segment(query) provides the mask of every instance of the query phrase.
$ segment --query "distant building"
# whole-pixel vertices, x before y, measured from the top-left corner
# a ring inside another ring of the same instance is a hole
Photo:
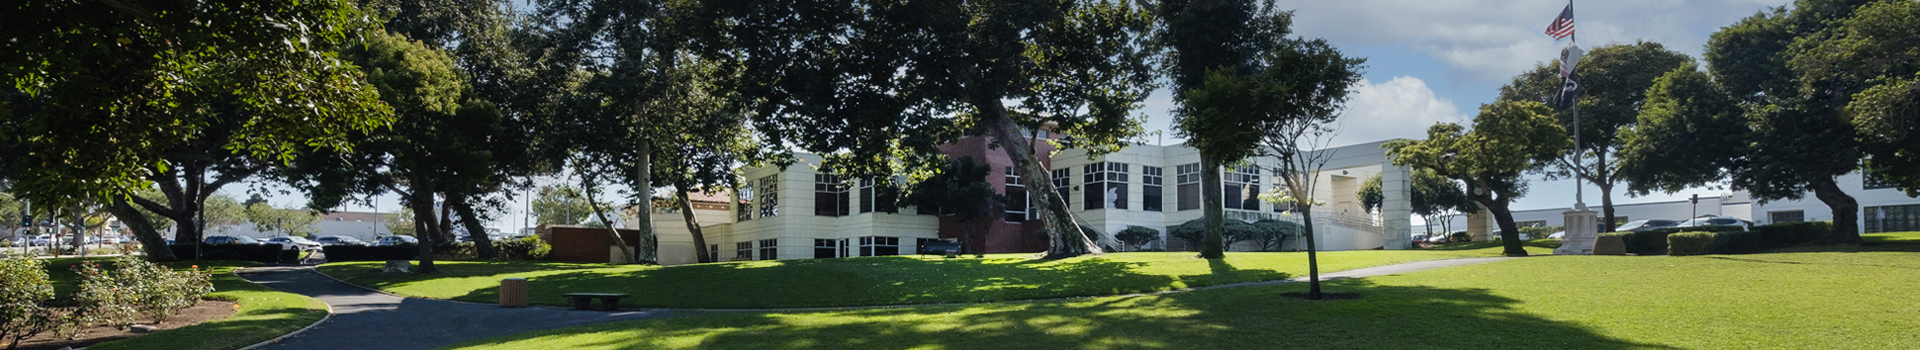
[[[392,233],[386,228],[386,218],[396,214],[390,213],[356,212],[341,211],[326,214],[315,225],[317,229],[314,237],[331,235],[352,237],[371,242]],[[223,225],[211,225],[208,229],[206,235],[227,235],[246,236],[256,238],[270,238],[284,235],[276,232],[263,232],[256,230],[253,224],[245,221]]]
[[[826,258],[911,254],[928,241],[961,242],[959,226],[951,216],[944,217],[910,206],[898,208],[873,179],[849,179],[817,171],[822,157],[799,153],[798,162],[785,169],[770,166],[741,169],[745,184],[726,196],[699,195],[692,202],[709,250],[722,261]],[[1073,148],[1040,160],[1052,169],[1048,176],[1057,191],[1065,195],[1070,212],[1078,222],[1102,231],[1101,246],[1122,247],[1111,235],[1131,225],[1160,231],[1162,237],[1148,248],[1197,251],[1198,243],[1166,236],[1169,228],[1201,217],[1199,155],[1191,147],[1142,145],[1095,157]],[[1316,199],[1327,204],[1314,209],[1317,238],[1321,250],[1402,249],[1409,247],[1408,168],[1389,164],[1379,141],[1319,151],[1334,153],[1320,176]],[[970,137],[941,148],[951,157],[972,157],[993,167],[985,180],[1015,201],[989,227],[967,250],[988,253],[1041,252],[1048,247],[1040,221],[1032,215],[1019,176],[1002,150],[988,146],[987,137]],[[1298,222],[1299,215],[1256,199],[1257,195],[1275,189],[1281,181],[1272,172],[1278,160],[1259,156],[1239,166],[1223,170],[1226,218],[1249,221],[1269,218]],[[655,208],[652,221],[659,235],[661,264],[694,263],[692,239],[677,208]],[[1375,174],[1383,174],[1386,186],[1385,214],[1366,214],[1355,195],[1361,183]],[[1229,249],[1250,250],[1252,245],[1243,243]],[[1284,249],[1296,248],[1296,239],[1289,239]],[[1053,151],[1044,145],[1037,153],[1044,155]]]
[[[1615,204],[1616,220],[1620,223],[1649,219],[1686,220],[1693,217],[1710,216],[1729,216],[1751,221],[1757,225],[1787,222],[1832,220],[1832,210],[1809,191],[1802,199],[1774,201],[1764,204],[1752,199],[1746,191],[1735,191],[1713,196],[1701,196],[1697,205],[1690,200],[1621,204]],[[1909,197],[1888,183],[1858,171],[1836,178],[1838,186],[1858,202],[1860,210],[1859,217],[1852,218],[1865,233],[1908,231],[1920,231],[1920,199]],[[1567,207],[1543,209],[1513,210],[1513,216],[1518,226],[1562,226]],[[1498,229],[1491,216],[1484,213],[1465,217],[1455,215],[1444,217],[1440,220],[1453,220],[1454,231],[1467,231],[1479,239],[1489,239]],[[1602,211],[1597,204],[1589,203],[1589,210]],[[1437,234],[1440,230],[1437,222],[1429,224]],[[1425,232],[1422,226],[1417,232]]]

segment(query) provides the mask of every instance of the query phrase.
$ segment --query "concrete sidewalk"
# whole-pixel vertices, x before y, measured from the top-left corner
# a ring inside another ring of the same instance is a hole
[[[243,278],[274,289],[314,297],[332,306],[334,315],[326,321],[303,333],[260,348],[279,350],[387,349],[398,350],[432,349],[460,342],[525,332],[609,322],[659,318],[675,315],[672,310],[647,310],[610,312],[566,310],[547,308],[502,308],[490,305],[398,297],[371,291],[320,275],[309,267],[262,267],[245,269],[237,273]]]

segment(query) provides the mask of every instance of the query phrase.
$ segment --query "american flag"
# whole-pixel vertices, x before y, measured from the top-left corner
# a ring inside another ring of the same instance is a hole
[[[1567,37],[1574,34],[1574,20],[1571,2],[1556,19],[1546,29],[1545,34],[1554,37],[1556,41]]]

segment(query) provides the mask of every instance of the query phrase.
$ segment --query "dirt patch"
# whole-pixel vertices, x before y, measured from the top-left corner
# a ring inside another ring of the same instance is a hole
[[[134,337],[142,334],[105,326],[101,326],[88,329],[76,339],[67,340],[49,331],[20,342],[18,350],[51,350],[67,347],[79,348],[98,343]],[[210,300],[202,300],[194,306],[181,311],[168,318],[165,322],[155,325],[160,330],[174,329],[226,318],[237,312],[238,304],[226,301]],[[140,324],[151,324],[150,320],[141,320]]]

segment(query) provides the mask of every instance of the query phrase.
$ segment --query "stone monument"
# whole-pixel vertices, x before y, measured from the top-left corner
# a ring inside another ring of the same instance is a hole
[[[1582,203],[1576,203],[1574,209],[1563,213],[1565,233],[1561,240],[1561,247],[1554,250],[1554,255],[1591,255],[1598,235],[1597,212],[1590,210]]]

